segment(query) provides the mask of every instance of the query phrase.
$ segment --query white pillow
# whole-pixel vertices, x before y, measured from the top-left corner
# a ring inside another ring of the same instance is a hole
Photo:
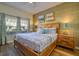
[[[37,33],[41,33],[40,34],[42,33],[42,28],[38,28]]]
[[[49,28],[49,34],[56,34],[56,28]]]

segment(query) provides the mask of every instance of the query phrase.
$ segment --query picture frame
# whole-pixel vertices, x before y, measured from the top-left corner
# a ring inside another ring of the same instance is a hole
[[[38,15],[38,19],[39,23],[44,23],[45,21],[45,16],[44,15],[40,15],[39,17]]]
[[[48,22],[56,20],[55,19],[54,13],[52,12],[45,15],[45,22]]]

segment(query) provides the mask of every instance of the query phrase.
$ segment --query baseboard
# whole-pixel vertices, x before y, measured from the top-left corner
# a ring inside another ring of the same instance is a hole
[[[9,41],[6,43],[13,43],[13,41]]]
[[[74,48],[78,50],[79,50],[79,49],[78,45],[77,47]]]

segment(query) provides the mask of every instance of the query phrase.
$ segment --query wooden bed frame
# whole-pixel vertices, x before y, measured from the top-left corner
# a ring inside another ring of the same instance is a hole
[[[52,43],[41,52],[40,53],[36,52],[27,46],[25,46],[19,42],[15,40],[14,41],[14,47],[20,51],[25,55],[36,56],[49,56],[56,46],[57,42],[57,40]],[[43,27],[48,28],[56,27],[57,31],[58,34],[59,28],[59,24],[57,23],[52,23],[50,24],[43,24]]]

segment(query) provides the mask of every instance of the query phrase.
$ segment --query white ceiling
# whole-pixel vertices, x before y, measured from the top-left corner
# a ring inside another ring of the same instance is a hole
[[[47,9],[53,7],[62,3],[63,2],[35,2],[31,3],[27,2],[3,2],[3,4],[5,4],[11,7],[24,11],[28,12],[32,14],[34,14]]]

